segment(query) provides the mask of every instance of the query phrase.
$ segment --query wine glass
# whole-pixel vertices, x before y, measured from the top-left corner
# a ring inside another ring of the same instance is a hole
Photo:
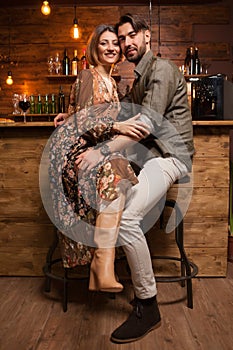
[[[50,75],[52,75],[54,71],[54,60],[53,56],[49,56],[47,60],[48,67],[48,71]]]
[[[24,118],[24,123],[26,123],[26,113],[29,108],[30,108],[30,104],[29,97],[25,94],[21,95],[20,94],[19,107],[22,110]]]
[[[209,61],[206,61],[204,59],[201,65],[202,70],[202,74],[208,74],[208,69],[210,68],[211,64]]]
[[[62,74],[61,73],[61,68],[62,66],[61,61],[59,55],[59,53],[57,52],[54,59],[54,65],[55,73],[58,75]]]
[[[13,108],[14,108],[12,115],[13,114],[15,115],[20,114],[19,105],[19,103],[20,95],[16,93],[14,93],[12,97]]]

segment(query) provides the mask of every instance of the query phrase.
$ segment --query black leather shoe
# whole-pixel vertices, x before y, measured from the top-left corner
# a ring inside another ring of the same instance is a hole
[[[133,302],[133,310],[126,321],[113,332],[111,336],[111,341],[117,343],[125,343],[134,341],[138,340],[142,338],[151,331],[160,326],[161,320],[160,314],[157,303],[156,296],[149,299],[143,299],[135,298]]]

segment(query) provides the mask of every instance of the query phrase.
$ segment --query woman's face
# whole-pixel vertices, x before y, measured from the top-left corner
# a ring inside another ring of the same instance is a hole
[[[98,48],[98,57],[100,62],[104,65],[111,65],[115,63],[119,60],[120,54],[120,48],[118,38],[116,34],[108,31],[104,31],[106,32],[102,33],[99,39]]]

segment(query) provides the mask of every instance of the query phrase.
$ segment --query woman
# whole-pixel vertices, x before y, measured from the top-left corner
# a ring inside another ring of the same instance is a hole
[[[116,118],[119,112],[120,108],[116,84],[111,75],[112,66],[120,60],[121,54],[117,36],[113,26],[105,25],[98,25],[92,34],[87,45],[87,60],[94,68],[81,71],[72,87],[70,98],[70,103],[67,114],[59,114],[55,119],[55,126],[60,126],[57,134],[62,135],[63,142],[67,150],[66,140],[72,135],[75,141],[65,157],[62,167],[62,181],[65,195],[78,223],[86,223],[83,228],[87,237],[89,234],[88,230],[94,229],[94,241],[97,248],[89,253],[87,246],[80,244],[80,225],[76,225],[76,232],[79,238],[72,239],[60,233],[60,239],[62,250],[64,267],[73,267],[79,264],[91,262],[89,289],[113,292],[120,292],[124,288],[115,278],[114,268],[115,246],[118,234],[118,227],[124,205],[126,192],[133,185],[137,183],[137,179],[127,159],[120,153],[110,154],[104,141],[108,140],[119,134],[127,135],[136,140],[140,140],[148,134],[146,126],[135,117],[123,122],[116,122]],[[75,159],[92,146],[100,149],[101,156],[97,167],[88,171],[82,168],[82,159],[77,163]],[[57,207],[63,217],[62,205],[58,200]],[[80,259],[80,247],[85,253]]]

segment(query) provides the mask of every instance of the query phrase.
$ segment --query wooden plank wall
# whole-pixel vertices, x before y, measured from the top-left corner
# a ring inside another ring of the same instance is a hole
[[[0,54],[9,55],[9,26],[10,29],[11,57],[18,59],[18,66],[0,68],[0,114],[7,114],[12,112],[12,92],[34,94],[58,93],[60,81],[50,81],[45,77],[48,73],[46,61],[49,55],[54,55],[57,51],[62,57],[64,48],[68,48],[68,55],[72,58],[74,48],[78,50],[78,57],[81,57],[83,48],[85,48],[89,35],[96,25],[104,21],[109,23],[114,24],[121,14],[128,12],[135,13],[149,20],[148,6],[112,6],[100,7],[78,7],[77,15],[82,31],[82,37],[77,42],[69,37],[69,32],[73,22],[74,8],[54,8],[50,16],[46,17],[42,15],[39,9],[0,9]],[[201,59],[213,62],[220,62],[221,69],[220,73],[228,73],[226,70],[231,58],[232,35],[227,29],[230,22],[231,4],[226,0],[217,4],[182,6],[160,6],[160,31],[161,45],[159,50],[157,41],[158,37],[158,6],[152,6],[152,49],[156,53],[160,50],[162,57],[169,58],[179,66],[183,64],[186,48],[191,45],[198,45]],[[216,40],[214,36],[205,40],[205,33],[214,29],[221,30],[225,26],[225,40]],[[198,25],[204,25],[205,29],[200,42],[196,42],[195,31]],[[122,75],[122,84],[125,88],[124,76],[131,74],[131,66],[126,65],[119,70]],[[14,84],[10,86],[5,84],[6,74],[10,67],[13,73]],[[64,86],[67,104],[71,84],[69,80]],[[214,64],[209,68],[214,70]]]
[[[0,200],[0,247],[1,275],[21,275],[30,276],[42,274],[42,268],[49,245],[52,243],[54,229],[45,211],[40,197],[39,180],[39,169],[42,152],[47,141],[52,132],[53,128],[32,128],[0,128],[0,189],[1,193]]]

